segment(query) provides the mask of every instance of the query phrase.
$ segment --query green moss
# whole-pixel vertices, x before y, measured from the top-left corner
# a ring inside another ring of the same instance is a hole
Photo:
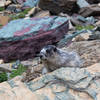
[[[17,15],[16,16],[14,15],[10,16],[11,20],[16,20],[22,18],[26,17],[25,16],[24,14],[21,14]]]
[[[0,7],[0,11],[2,11],[6,9],[4,7]]]
[[[0,28],[1,27],[4,25],[0,24]]]
[[[7,73],[5,72],[1,73],[0,74],[0,82],[3,82],[8,80],[7,75]]]
[[[18,14],[19,15],[12,15],[10,16],[11,20],[16,20],[17,19],[24,18],[27,13],[32,9],[30,8],[28,8],[26,9]]]
[[[18,69],[12,71],[10,75],[9,79],[11,79],[17,76],[22,74],[22,73],[26,71],[26,67],[24,67],[24,66],[20,64],[18,68]],[[1,74],[0,72],[0,83],[8,80],[8,76],[6,72],[2,72]]]
[[[22,66],[24,65],[19,65],[18,69],[12,71],[11,75],[10,73],[10,78],[14,78],[15,77],[22,74],[22,73],[26,71],[26,67]]]
[[[26,9],[21,13],[26,14],[32,9],[32,8],[28,8]]]
[[[84,29],[89,30],[93,29],[95,27],[93,25],[81,26],[77,25],[76,28],[76,30],[80,30]]]

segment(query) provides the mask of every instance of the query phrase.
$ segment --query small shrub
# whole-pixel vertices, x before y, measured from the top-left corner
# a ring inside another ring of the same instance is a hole
[[[32,9],[32,8],[28,8],[26,9],[21,13],[26,14]]]
[[[7,73],[6,72],[2,72],[1,74],[0,72],[0,83],[8,80]]]
[[[90,30],[94,28],[94,26],[92,25],[83,26],[77,25],[76,28],[76,30],[82,30],[83,29]]]
[[[2,11],[6,9],[4,7],[0,7],[0,11]]]
[[[20,64],[18,68],[18,69],[12,71],[11,75],[10,73],[10,78],[13,78],[17,76],[22,74],[22,73],[26,71],[26,67],[24,67],[24,66]]]
[[[22,73],[26,71],[26,67],[24,67],[24,66],[20,64],[18,68],[18,69],[12,71],[9,78],[8,77],[7,73],[5,72],[0,73],[0,83],[8,80],[9,79],[11,79],[17,76],[22,74]]]
[[[15,20],[18,19],[26,17],[25,16],[28,12],[29,10],[30,12],[31,8],[28,8],[26,9],[18,14],[19,15],[14,15],[10,16],[11,20]]]
[[[24,13],[20,13],[18,16],[18,18],[24,18],[25,16],[25,14]]]

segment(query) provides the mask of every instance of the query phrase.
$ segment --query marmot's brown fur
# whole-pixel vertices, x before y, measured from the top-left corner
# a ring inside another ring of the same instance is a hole
[[[51,45],[47,45],[49,46],[45,46],[40,52],[40,58],[42,62],[47,69],[48,71],[52,71],[58,69],[56,68],[65,67],[81,67],[81,62],[79,57],[77,53],[75,52],[68,52],[60,49],[55,46]]]

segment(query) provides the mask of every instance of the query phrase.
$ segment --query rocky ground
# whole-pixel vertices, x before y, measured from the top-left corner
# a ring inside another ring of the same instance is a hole
[[[0,100],[40,100],[100,100],[100,42],[100,0],[25,0],[1,0],[0,3],[0,61]],[[41,64],[38,57],[36,57],[44,46],[49,44],[55,45],[58,47],[66,51],[74,51],[78,53],[80,57],[83,64],[82,68],[69,68],[68,65],[65,69],[61,65],[61,68],[57,69],[52,72],[42,75],[43,64]]]

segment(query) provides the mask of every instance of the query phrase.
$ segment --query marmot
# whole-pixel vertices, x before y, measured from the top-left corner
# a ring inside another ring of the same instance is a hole
[[[46,69],[47,67],[47,71],[53,71],[61,67],[81,67],[81,63],[82,64],[80,59],[77,53],[75,52],[68,52],[56,47],[57,46],[52,45],[48,45],[44,47],[43,48],[40,52],[39,57],[40,55],[40,59],[43,64]]]
[[[56,46],[52,45],[48,45],[44,47],[43,48],[40,52],[39,56],[40,60],[37,64],[37,65],[32,67],[28,69],[22,80],[24,82],[28,82],[34,79],[35,79],[35,78],[47,73],[55,70],[61,67],[81,67],[81,62],[79,57],[77,53],[75,52],[68,52],[58,48]],[[41,61],[42,63],[42,64],[40,63]]]

